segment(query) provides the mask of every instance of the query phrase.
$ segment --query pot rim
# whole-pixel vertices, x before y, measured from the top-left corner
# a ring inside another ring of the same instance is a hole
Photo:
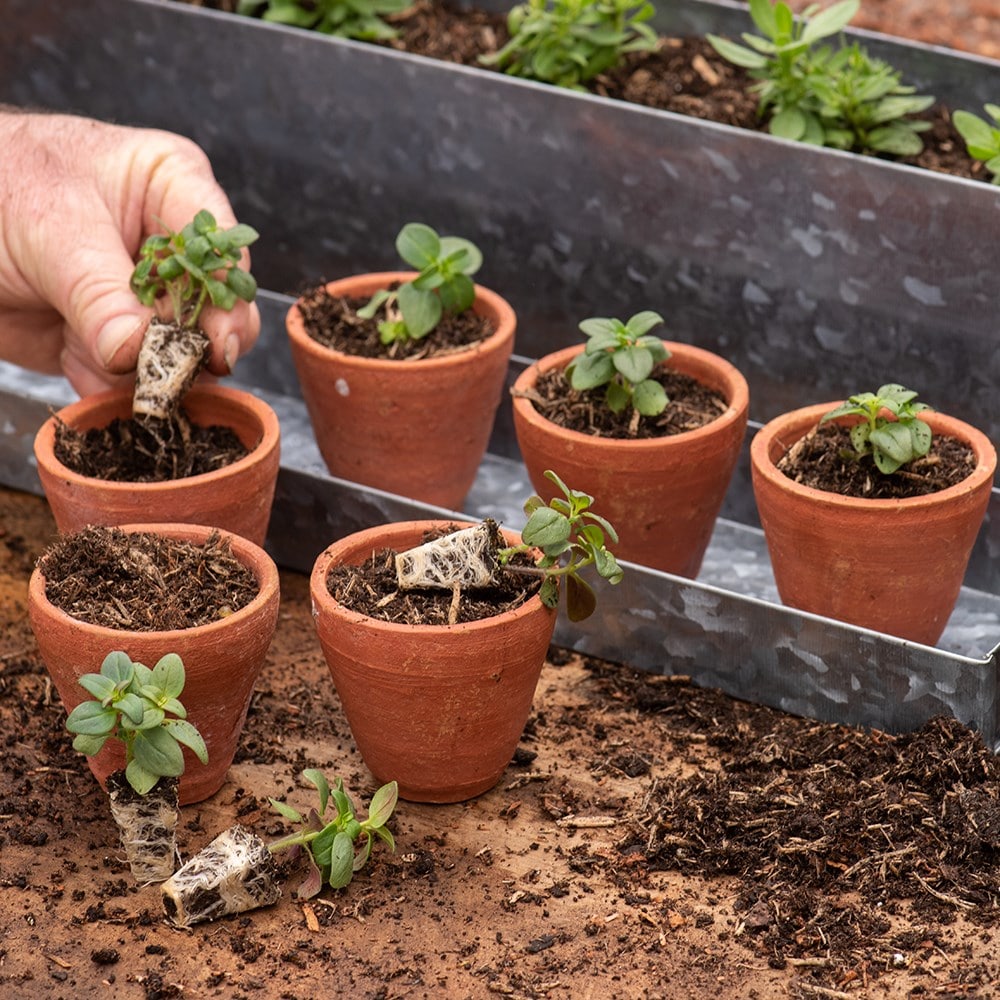
[[[445,635],[460,632],[478,631],[495,627],[500,622],[516,622],[544,610],[555,614],[558,609],[547,609],[536,592],[517,607],[483,619],[452,625],[404,624],[383,621],[346,607],[331,595],[326,585],[327,577],[332,566],[344,564],[340,550],[370,542],[369,551],[392,546],[396,537],[422,533],[430,529],[446,525],[456,525],[460,528],[471,527],[480,522],[455,519],[437,518],[406,521],[388,522],[348,534],[329,545],[316,559],[310,575],[310,588],[314,618],[322,613],[340,618],[347,622],[389,634]],[[517,544],[521,541],[519,533],[500,527],[505,539],[511,544]]]
[[[33,569],[29,582],[29,598],[44,613],[73,624],[77,628],[97,638],[106,638],[109,650],[121,647],[128,642],[128,637],[141,637],[147,641],[151,636],[161,641],[183,637],[188,641],[209,637],[259,614],[280,592],[280,581],[278,567],[264,549],[242,536],[210,526],[169,522],[144,524],[133,523],[113,526],[128,533],[158,533],[170,538],[198,542],[206,540],[212,532],[217,532],[229,540],[232,553],[241,563],[254,572],[258,585],[258,593],[249,604],[223,619],[185,629],[172,629],[157,631],[141,631],[118,629],[86,622],[73,617],[52,603],[46,595],[44,575],[38,566]]]
[[[933,410],[925,411],[923,416],[934,432],[958,438],[971,447],[976,457],[976,466],[966,478],[945,489],[921,496],[902,498],[863,498],[834,493],[797,483],[778,469],[771,455],[773,445],[784,452],[816,425],[822,416],[842,404],[843,399],[827,403],[813,404],[781,414],[764,424],[751,440],[750,455],[752,472],[777,489],[817,503],[844,508],[916,509],[935,506],[984,487],[991,488],[997,462],[996,450],[988,437],[976,427],[961,420]]]
[[[269,456],[280,444],[280,425],[277,415],[267,402],[249,391],[213,384],[195,385],[188,395],[197,396],[221,397],[255,415],[261,423],[262,431],[259,443],[239,460],[221,468],[179,479],[157,482],[123,482],[82,475],[63,464],[55,455],[54,444],[57,417],[70,425],[81,415],[125,397],[131,399],[131,389],[110,389],[84,397],[63,407],[42,424],[35,436],[34,451],[38,465],[45,465],[51,474],[72,485],[93,487],[97,485],[108,492],[169,493],[240,474]]]
[[[701,427],[673,435],[635,440],[624,438],[602,437],[564,428],[543,416],[528,398],[513,394],[533,386],[539,373],[567,366],[571,360],[585,349],[586,343],[576,344],[545,355],[535,361],[519,374],[512,388],[512,403],[515,414],[534,427],[595,449],[649,451],[689,445],[692,441],[728,430],[733,423],[743,420],[749,408],[749,387],[743,374],[730,362],[722,356],[690,344],[662,340],[672,357],[691,359],[710,366],[718,372],[729,391],[728,408],[715,419]]]
[[[479,284],[474,284],[475,302],[484,305],[487,311],[496,315],[496,329],[491,335],[466,349],[435,357],[398,360],[360,357],[318,343],[307,333],[299,304],[303,300],[302,295],[290,306],[285,319],[286,332],[297,347],[320,360],[335,360],[344,367],[360,367],[375,371],[392,372],[450,367],[461,363],[466,356],[474,353],[478,355],[504,350],[513,339],[516,328],[516,316],[512,306],[499,294]],[[407,280],[416,276],[417,272],[409,271],[363,272],[328,282],[323,286],[332,294],[368,294],[388,283]]]

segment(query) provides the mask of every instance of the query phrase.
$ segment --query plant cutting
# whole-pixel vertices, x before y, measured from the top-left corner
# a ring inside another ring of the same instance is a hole
[[[203,211],[179,232],[152,236],[144,244],[130,283],[137,297],[145,306],[167,301],[173,322],[152,319],[140,350],[134,391],[112,390],[91,395],[61,409],[45,422],[36,436],[34,449],[42,486],[61,532],[74,532],[90,524],[108,525],[169,520],[222,527],[262,544],[266,534],[279,465],[279,424],[272,407],[250,393],[216,385],[191,386],[208,356],[208,339],[196,324],[207,303],[228,310],[238,299],[253,300],[257,288],[253,277],[238,265],[242,249],[256,239],[255,230],[241,224],[222,231],[208,212]]]
[[[746,382],[736,368],[719,356],[689,345],[659,340],[648,333],[663,321],[658,313],[643,310],[625,322],[612,318],[591,318],[579,324],[588,341],[545,356],[522,372],[512,388],[515,432],[533,486],[543,498],[553,495],[547,469],[602,500],[608,518],[619,527],[618,557],[693,578],[698,572],[743,442],[749,402]]]
[[[647,22],[654,14],[654,6],[648,2],[635,3],[631,0],[528,0],[512,7],[507,17],[510,40],[498,51],[480,58],[481,64],[501,68],[509,74],[578,90],[599,74],[619,64],[628,52],[653,50],[657,42],[657,35]]]
[[[273,808],[286,819],[301,826],[298,831],[269,844],[238,823],[222,833],[174,873],[161,887],[162,901],[167,919],[181,927],[274,904],[281,897],[281,877],[273,856],[284,851],[304,857],[308,872],[296,891],[298,899],[312,899],[327,885],[334,889],[345,888],[368,861],[376,837],[395,851],[395,840],[386,825],[397,803],[397,787],[393,781],[379,788],[372,797],[366,818],[361,821],[340,777],[331,786],[322,772],[312,768],[302,771],[302,777],[318,791],[318,803],[304,815],[286,803],[270,798]],[[333,804],[332,813],[327,817],[327,808]]]
[[[145,670],[133,664],[159,664],[167,657],[160,696],[175,689],[179,675],[175,657],[181,660],[188,721],[201,735],[209,755],[208,764],[199,764],[189,748],[184,750],[187,765],[178,780],[180,804],[206,800],[222,786],[236,750],[256,681],[262,668],[276,624],[279,596],[277,568],[268,554],[245,538],[201,526],[181,524],[152,524],[114,528],[95,526],[59,538],[45,550],[29,580],[28,615],[42,658],[68,714],[84,700],[80,682],[86,664],[102,661],[108,650],[127,650],[140,685],[154,694]],[[103,786],[111,773],[128,767],[123,740],[107,740],[87,758],[91,771]],[[187,728],[169,721],[165,733],[188,733]],[[159,707],[177,714],[174,702],[165,699]],[[143,754],[133,772],[150,757]]]
[[[571,612],[576,619],[593,609],[593,594],[579,572],[591,567],[611,584],[621,579],[621,570],[606,544],[615,538],[615,528],[591,509],[591,498],[560,483],[561,497],[546,506],[537,496],[527,501],[528,523],[521,535],[496,527],[428,521],[404,522],[367,529],[337,541],[317,558],[310,579],[315,625],[329,670],[362,758],[378,781],[397,780],[400,797],[411,801],[456,802],[472,798],[494,786],[509,763],[526,722],[555,622],[558,579],[563,578]],[[469,557],[456,571],[459,553]]]
[[[411,223],[403,227],[396,240],[397,251],[416,271],[373,273],[334,281],[299,298],[287,314],[286,323],[292,355],[319,448],[331,475],[452,509],[459,509],[473,481],[486,448],[505,378],[516,326],[515,313],[504,299],[471,280],[483,260],[476,246],[464,239],[439,235],[427,225]]]
[[[122,742],[125,753],[125,768],[108,774],[106,782],[112,814],[120,830],[121,840],[134,878],[141,885],[164,881],[173,873],[177,856],[176,829],[178,814],[177,779],[185,770],[182,746],[188,747],[203,765],[208,762],[208,750],[200,733],[187,719],[187,713],[179,698],[185,683],[184,664],[179,656],[168,652],[151,668],[133,660],[123,651],[113,651],[104,658],[99,673],[83,674],[78,684],[94,697],[75,706],[66,720],[66,729],[74,735],[73,748],[89,757],[96,756],[110,738]]]
[[[743,33],[744,46],[710,33],[707,38],[721,56],[746,70],[758,81],[753,88],[759,95],[758,113],[769,116],[769,131],[778,137],[844,149],[902,156],[919,154],[923,145],[918,133],[930,129],[930,123],[907,118],[932,106],[934,97],[914,95],[914,88],[902,85],[899,73],[883,61],[874,58],[857,42],[836,51],[816,43],[843,30],[858,11],[860,0],[842,0],[823,10],[812,4],[798,17],[783,0],[750,0],[750,15],[762,34]]]
[[[916,400],[916,392],[890,382],[872,393],[859,393],[838,404],[812,405],[775,418],[758,432],[750,446],[753,487],[779,594],[787,605],[931,646],[938,642],[957,599],[971,551],[988,503],[996,464],[996,452],[986,435],[962,421],[933,411]]]

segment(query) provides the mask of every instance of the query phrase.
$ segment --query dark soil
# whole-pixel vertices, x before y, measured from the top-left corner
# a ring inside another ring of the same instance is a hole
[[[54,449],[56,458],[72,471],[91,478],[121,482],[145,483],[170,481],[211,472],[235,463],[247,455],[249,451],[230,427],[218,425],[201,426],[191,423],[183,413],[176,419],[164,420],[151,417],[116,419],[108,426],[80,432],[60,421],[57,425]]]
[[[628,54],[621,66],[603,74],[589,84],[589,90],[600,95],[743,128],[766,131],[768,125],[757,114],[753,83],[746,71],[725,61],[702,37],[662,38],[655,52]],[[421,0],[403,13],[386,18],[400,32],[398,38],[380,44],[416,54],[490,70],[479,62],[481,57],[497,51],[508,39],[505,15],[475,9],[464,11],[445,3]],[[971,159],[965,151],[965,144],[951,123],[951,109],[939,104],[918,117],[931,122],[932,128],[923,134],[924,152],[901,160],[922,168],[990,182],[983,165]],[[924,12],[920,16],[934,25],[938,44],[947,44],[947,27],[940,24],[947,14],[935,17]],[[195,0],[197,5],[233,10],[234,0]],[[857,24],[878,28],[878,17],[859,18]]]
[[[465,350],[492,335],[494,329],[491,322],[469,310],[460,314],[444,313],[438,325],[423,338],[394,341],[388,346],[381,343],[377,324],[380,317],[365,320],[357,315],[357,310],[367,304],[369,299],[333,296],[322,285],[305,296],[299,303],[308,335],[323,346],[355,356],[399,360],[414,360],[454,353]]]
[[[952,436],[935,435],[928,454],[901,467],[891,475],[884,474],[875,465],[871,455],[856,458],[848,428],[828,422],[802,438],[776,463],[779,470],[800,484],[833,493],[870,499],[901,499],[931,494],[957,484],[970,475],[975,467],[975,455],[967,445]]]
[[[508,571],[498,566],[494,574],[495,586],[461,590],[456,599],[453,591],[429,588],[399,589],[395,565],[396,550],[386,548],[375,553],[361,566],[333,566],[327,578],[328,591],[339,603],[371,618],[401,624],[444,625],[475,621],[494,616],[520,606],[539,589],[539,579]],[[530,560],[514,557],[511,565],[531,565]]]
[[[24,612],[29,571],[55,530],[43,500],[0,489],[0,953],[0,994],[44,1000],[200,998],[310,1000],[338,989],[375,1000],[607,997],[653,1000],[901,1000],[996,997],[1000,988],[1000,818],[998,761],[974,732],[947,718],[900,737],[805,720],[694,687],[682,676],[656,676],[551,648],[518,751],[497,788],[468,803],[448,807],[400,803],[390,823],[398,852],[380,845],[349,887],[302,903],[287,889],[277,905],[182,932],[168,926],[157,887],[137,888],[121,855],[105,795],[63,729],[65,715],[39,658]],[[357,753],[314,634],[307,576],[282,572],[282,613],[226,784],[210,801],[182,808],[178,845],[185,859],[237,821],[269,842],[290,831],[267,800],[269,796],[306,809],[315,795],[298,777],[308,765],[342,778],[356,801],[368,801],[376,785]]]
[[[645,439],[671,436],[693,430],[712,422],[727,410],[728,404],[722,396],[691,377],[675,371],[662,364],[656,367],[650,377],[659,382],[665,389],[669,402],[661,415],[640,417],[629,407],[615,415],[606,404],[604,387],[582,391],[573,389],[562,370],[550,370],[539,374],[534,391],[527,395],[539,413],[552,422],[566,429],[594,436],[627,439]]]
[[[254,574],[231,554],[228,540],[214,533],[201,545],[144,532],[126,533],[118,529],[92,526],[70,535],[61,536],[44,552],[38,564],[46,580],[46,595],[50,602],[75,618],[93,624],[133,631],[160,631],[192,627],[216,621],[248,605],[260,591]]]

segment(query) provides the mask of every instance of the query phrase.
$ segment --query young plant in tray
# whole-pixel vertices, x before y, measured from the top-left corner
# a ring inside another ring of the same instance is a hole
[[[339,777],[332,787],[320,770],[306,769],[301,776],[317,790],[319,803],[304,815],[291,806],[271,798],[271,805],[286,819],[301,826],[300,830],[268,845],[239,824],[225,831],[185,864],[162,887],[163,906],[169,919],[180,927],[268,905],[280,899],[281,883],[273,855],[286,851],[306,856],[308,873],[295,894],[301,899],[313,898],[325,885],[338,889],[346,887],[369,860],[375,837],[395,851],[394,835],[385,827],[398,801],[397,783],[389,782],[375,792],[369,805],[367,818],[359,821],[354,805]],[[329,817],[326,812],[331,803],[334,807]]]
[[[594,497],[567,487],[554,471],[544,473],[563,493],[546,504],[538,495],[531,496],[523,507],[529,518],[521,533],[522,544],[500,547],[496,523],[488,520],[471,528],[463,529],[399,554],[396,558],[397,579],[401,588],[426,587],[453,588],[490,586],[499,567],[517,573],[541,577],[540,598],[547,607],[555,608],[559,603],[561,579],[565,581],[567,614],[571,621],[581,621],[590,616],[596,608],[596,595],[580,572],[592,565],[598,574],[613,585],[621,581],[624,573],[606,543],[617,543],[618,537],[615,529],[606,519],[590,510]],[[519,564],[514,557],[540,550],[533,566]]]
[[[606,386],[605,400],[610,410],[617,414],[632,406],[637,416],[654,416],[663,412],[669,401],[661,384],[650,377],[656,365],[669,358],[669,352],[659,337],[647,336],[649,330],[663,322],[663,318],[655,312],[643,311],[632,316],[626,323],[614,318],[589,318],[578,325],[588,338],[584,352],[567,365],[566,375],[575,390],[579,392]]]
[[[968,154],[974,159],[983,162],[987,170],[992,176],[992,183],[1000,186],[1000,105],[989,103],[983,106],[989,121],[963,110],[956,110],[953,115],[953,123],[965,142]]]
[[[179,699],[186,679],[182,659],[172,652],[161,658],[153,668],[132,660],[125,652],[115,651],[105,657],[99,674],[84,674],[78,682],[94,698],[80,703],[67,717],[66,729],[75,735],[73,748],[91,757],[99,753],[109,738],[120,741],[125,747],[125,769],[111,774],[107,780],[110,807],[121,832],[122,842],[135,880],[142,885],[165,880],[173,872],[176,854],[177,780],[184,770],[182,746],[188,746],[204,764],[208,761],[207,748],[198,730],[186,719],[186,711]]]
[[[220,228],[210,211],[202,210],[178,232],[169,231],[149,237],[143,245],[129,285],[141,304],[152,307],[165,297],[170,305],[172,322],[151,321],[139,353],[133,413],[167,420],[176,413],[181,399],[208,358],[210,342],[197,325],[200,316],[207,303],[228,311],[240,300],[252,302],[257,290],[256,280],[240,266],[241,252],[258,238],[257,231],[241,223],[227,229]]]
[[[502,68],[509,74],[578,90],[597,75],[617,65],[628,52],[653,50],[657,42],[656,32],[646,23],[655,13],[652,3],[629,0],[529,0],[512,8],[508,16],[509,41],[497,52],[480,58],[482,64]]]
[[[931,410],[927,404],[916,402],[917,393],[898,384],[893,383],[880,386],[876,392],[867,392],[851,396],[842,404],[823,416],[821,423],[845,416],[862,416],[864,421],[851,426],[850,435],[856,459],[870,454],[881,472],[891,474],[904,465],[929,453],[932,441],[932,429],[918,414]]]
[[[907,118],[933,105],[934,97],[914,94],[914,88],[901,85],[900,74],[884,61],[872,57],[858,43],[835,50],[816,43],[843,30],[858,10],[860,0],[842,0],[823,10],[812,4],[797,18],[785,2],[766,0],[751,0],[750,13],[762,35],[743,33],[744,46],[712,34],[707,39],[725,59],[748,70],[757,83],[760,114],[770,114],[769,131],[782,138],[855,151],[913,155],[923,149],[919,133],[929,128],[929,123]]]
[[[238,0],[236,13],[253,17],[259,13],[263,20],[312,30],[329,35],[366,41],[384,40],[396,37],[398,32],[382,19],[382,15],[397,13],[411,5],[411,0]]]
[[[401,284],[395,290],[381,289],[374,294],[366,306],[358,310],[358,316],[372,320],[382,309],[386,317],[377,323],[382,344],[422,339],[437,327],[444,313],[460,314],[471,308],[475,298],[475,288],[471,277],[482,265],[482,254],[473,243],[460,237],[440,236],[429,226],[419,223],[409,223],[403,227],[396,239],[396,248],[402,258],[419,272],[415,278]]]

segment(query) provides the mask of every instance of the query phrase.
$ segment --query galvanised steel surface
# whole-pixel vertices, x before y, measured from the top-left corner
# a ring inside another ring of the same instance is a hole
[[[732,511],[752,507],[744,459],[696,582],[628,564],[623,582],[615,588],[600,582],[598,612],[586,622],[571,625],[561,614],[555,641],[582,652],[655,673],[690,675],[696,684],[719,687],[733,696],[820,719],[896,731],[911,730],[936,714],[946,713],[978,728],[993,749],[1000,749],[997,648],[1000,643],[1000,597],[996,588],[989,592],[966,586],[938,648],[924,647],[780,606],[760,529],[731,518]],[[258,348],[239,365],[237,382],[267,398],[278,412],[282,430],[282,463],[267,547],[281,565],[306,573],[325,546],[345,534],[380,522],[455,514],[326,475],[300,397],[277,390],[271,369],[286,350],[282,321],[289,299],[264,292],[260,298],[264,328]],[[75,397],[63,380],[31,375],[13,366],[0,364],[0,483],[38,493],[40,489],[32,455],[32,438],[52,407]],[[476,517],[491,515],[515,528],[524,524],[520,505],[531,489],[510,435],[508,401],[464,511]],[[1000,497],[993,491],[993,523],[1000,522]],[[527,359],[515,357],[511,365],[511,380]]]
[[[264,234],[253,255],[262,285],[289,292],[317,279],[397,264],[392,240],[402,224],[415,218],[474,238],[487,254],[482,280],[512,300],[521,318],[517,350],[532,358],[577,339],[580,318],[654,308],[667,316],[666,335],[722,353],[744,371],[751,385],[751,416],[759,422],[794,406],[841,397],[890,379],[920,388],[923,399],[1000,437],[1000,414],[992,403],[1000,375],[1000,354],[994,348],[1000,279],[990,241],[1000,219],[1000,188],[651,110],[164,0],[96,0],[66,5],[0,0],[0,101],[83,112],[123,122],[161,126],[190,135],[206,148],[241,217]],[[1000,63],[859,34],[921,89],[975,112],[996,97]],[[736,33],[750,21],[733,6],[674,0],[660,5],[659,30]]]

